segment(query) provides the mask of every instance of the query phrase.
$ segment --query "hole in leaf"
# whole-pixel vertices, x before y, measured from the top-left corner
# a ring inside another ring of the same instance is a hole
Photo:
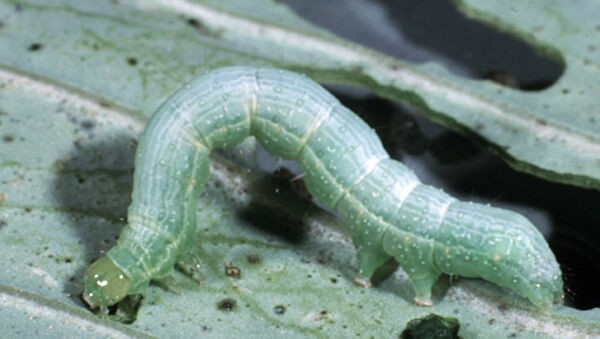
[[[419,63],[429,61],[440,62],[459,75],[477,79],[489,79],[509,87],[517,87],[523,90],[541,90],[552,86],[564,72],[565,66],[558,53],[554,53],[546,47],[543,51],[543,56],[536,48],[506,32],[502,32],[485,23],[468,18],[459,11],[452,1],[427,0],[417,1],[390,1],[378,0],[364,5],[354,4],[342,6],[335,2],[319,2],[319,6],[312,6],[303,1],[291,0],[281,0],[304,18],[339,35],[403,60]]]

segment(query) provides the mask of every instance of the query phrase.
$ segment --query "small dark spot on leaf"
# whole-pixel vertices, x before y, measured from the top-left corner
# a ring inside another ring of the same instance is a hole
[[[137,59],[133,57],[129,57],[128,59],[127,57],[127,61],[130,66],[136,66],[138,64],[138,60]]]
[[[32,210],[32,208],[30,207],[25,207],[24,210],[26,213],[30,213]]]
[[[0,229],[5,228],[3,227],[7,226],[7,222],[4,220],[0,220]]]
[[[282,305],[278,305],[274,307],[274,310],[275,314],[279,315],[283,315],[286,311],[286,307]]]
[[[247,256],[247,261],[250,263],[255,264],[259,262],[260,262],[260,257],[258,255],[252,254]]]
[[[567,94],[570,92],[569,89],[565,89],[567,88],[563,89],[562,88],[562,93],[566,95]]]
[[[40,43],[32,43],[28,48],[29,51],[38,51],[42,49],[43,47],[44,46]]]
[[[85,120],[80,123],[80,124],[83,129],[87,129],[87,130],[91,129],[95,126],[95,122],[91,120]]]
[[[21,12],[23,8],[21,4],[20,3],[16,3],[14,6],[14,10],[17,12]]]
[[[337,278],[332,278],[329,280],[333,283],[337,283],[338,282]]]
[[[101,107],[108,108],[110,107],[110,104],[109,103],[104,101],[100,101],[99,104]]]
[[[221,300],[217,305],[218,309],[221,311],[231,312],[232,311],[236,308],[236,301],[230,298],[226,298],[228,299]]]
[[[10,135],[6,135],[3,137],[3,141],[7,143],[10,143],[14,141],[14,136]]]
[[[536,119],[536,122],[541,125],[545,125],[543,126],[547,125],[547,124],[546,120],[542,119],[538,119],[540,118]]]
[[[200,21],[194,18],[189,18],[187,21],[188,25],[195,28],[201,28],[203,25]]]

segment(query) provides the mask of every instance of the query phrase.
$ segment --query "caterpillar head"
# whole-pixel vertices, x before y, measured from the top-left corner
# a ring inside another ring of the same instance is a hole
[[[105,256],[94,262],[87,270],[84,277],[84,290],[82,297],[92,310],[97,308],[104,309],[108,306],[115,304],[121,300],[127,295],[131,285],[130,281],[120,268],[117,267],[111,259]]]

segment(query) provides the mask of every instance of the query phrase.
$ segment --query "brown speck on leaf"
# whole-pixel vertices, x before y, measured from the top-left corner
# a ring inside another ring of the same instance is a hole
[[[252,254],[247,256],[247,261],[250,263],[254,264],[259,262],[260,261],[260,257],[258,255]]]
[[[237,267],[232,265],[234,264],[231,263],[226,263],[225,266],[225,273],[226,275],[237,279],[241,278],[241,270]]]

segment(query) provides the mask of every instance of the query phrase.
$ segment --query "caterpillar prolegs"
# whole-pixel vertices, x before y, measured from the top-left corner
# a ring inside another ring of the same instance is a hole
[[[128,221],[116,245],[102,258],[92,264],[85,275],[84,300],[93,308],[110,306],[128,295],[142,292],[150,280],[163,278],[170,273],[176,261],[189,250],[196,228],[197,196],[209,177],[208,158],[212,149],[233,147],[252,134],[274,156],[298,161],[307,188],[319,203],[337,212],[349,227],[358,255],[358,283],[367,286],[374,271],[392,256],[408,274],[415,293],[415,303],[423,305],[431,305],[431,288],[442,273],[470,277],[479,277],[510,289],[544,310],[561,299],[562,291],[561,272],[554,256],[541,234],[525,217],[511,211],[459,201],[438,189],[422,184],[413,173],[401,163],[390,158],[372,129],[328,92],[310,79],[292,72],[266,68],[228,67],[213,71],[193,80],[178,91],[159,108],[141,136],[136,155],[132,202],[128,211]]]

